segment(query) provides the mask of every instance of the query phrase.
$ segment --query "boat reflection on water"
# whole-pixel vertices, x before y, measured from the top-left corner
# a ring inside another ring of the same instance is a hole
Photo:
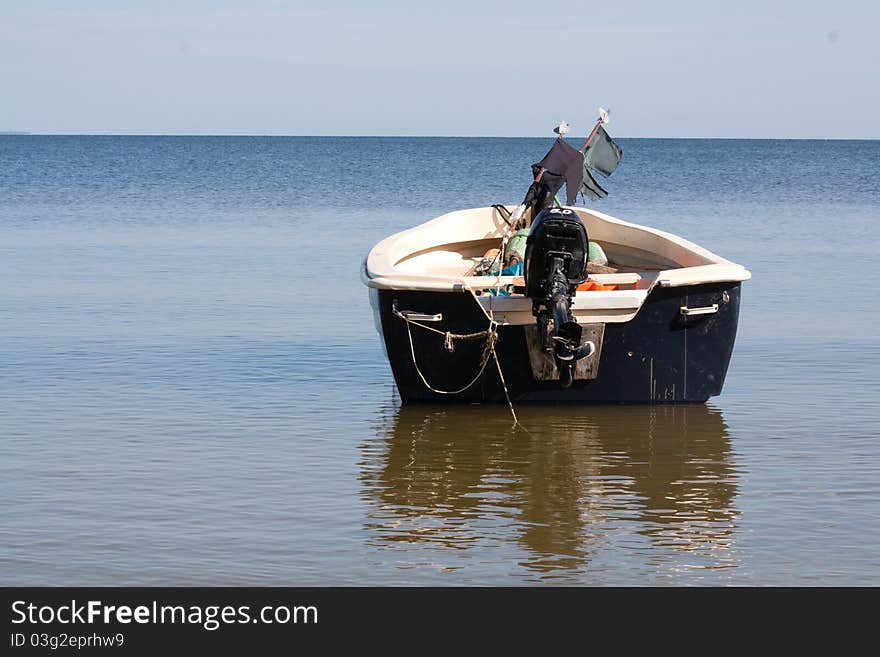
[[[371,544],[390,549],[400,548],[400,568],[427,562],[451,569],[466,568],[468,560],[479,559],[484,573],[487,559],[497,561],[499,568],[522,569],[540,578],[583,570],[643,569],[655,575],[660,571],[679,572],[682,568],[717,569],[735,566],[737,472],[731,462],[730,438],[721,412],[703,405],[665,406],[619,406],[572,410],[564,407],[525,407],[518,409],[519,420],[529,431],[513,430],[508,408],[485,406],[406,406],[394,409],[377,424],[377,437],[362,444],[361,481],[367,508],[367,530]]]

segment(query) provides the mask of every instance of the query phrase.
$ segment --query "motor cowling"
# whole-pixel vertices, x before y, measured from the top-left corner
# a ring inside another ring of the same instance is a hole
[[[573,295],[578,285],[587,279],[587,261],[589,250],[588,231],[574,210],[553,207],[545,209],[539,213],[532,223],[527,242],[524,264],[526,295],[534,300],[544,297],[551,277],[558,267],[554,267],[554,261],[559,261],[562,265],[560,272],[566,281],[569,291]]]

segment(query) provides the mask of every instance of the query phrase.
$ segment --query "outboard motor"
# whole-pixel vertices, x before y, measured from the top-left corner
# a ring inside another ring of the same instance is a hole
[[[562,387],[567,388],[572,384],[576,362],[592,353],[594,346],[591,342],[581,346],[582,328],[575,320],[571,311],[571,301],[578,285],[588,279],[587,266],[589,247],[587,230],[574,210],[553,207],[542,210],[532,223],[527,242],[524,263],[526,293],[532,300],[542,347],[553,352]],[[550,319],[553,324],[551,332]]]

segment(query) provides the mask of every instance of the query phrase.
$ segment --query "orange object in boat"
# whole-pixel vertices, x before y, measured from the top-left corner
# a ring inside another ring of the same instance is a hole
[[[611,291],[619,289],[617,284],[603,284],[590,280],[588,280],[576,287],[578,291]]]

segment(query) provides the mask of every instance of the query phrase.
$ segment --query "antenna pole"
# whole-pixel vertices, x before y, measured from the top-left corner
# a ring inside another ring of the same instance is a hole
[[[598,111],[599,116],[597,120],[596,124],[586,139],[580,150],[580,152],[584,153],[601,125],[601,124],[610,122],[609,111],[599,106]]]
[[[604,122],[602,118],[599,118],[596,123],[594,127],[579,150],[583,153],[587,148],[600,127]]]

